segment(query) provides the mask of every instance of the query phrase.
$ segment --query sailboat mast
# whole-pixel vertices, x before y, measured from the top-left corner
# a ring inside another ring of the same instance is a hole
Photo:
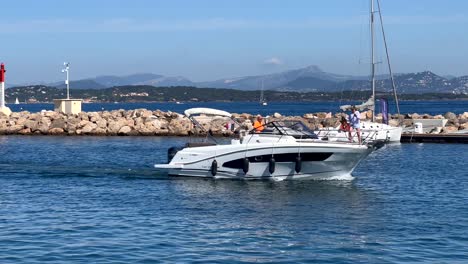
[[[260,104],[262,104],[264,100],[264,81],[262,77],[261,84],[261,89],[260,100]]]
[[[380,0],[377,0],[377,4],[379,15],[381,27],[382,34],[385,47],[386,54],[388,67],[392,85],[397,111],[400,120],[400,111],[398,99],[395,82],[391,66],[389,53],[387,44],[386,37],[383,24],[383,20],[381,12],[380,4]]]
[[[370,13],[370,22],[371,42],[371,77],[372,97],[373,102],[372,113],[372,122],[376,121],[375,120],[375,72],[374,41],[374,0],[370,0],[371,3],[370,8],[371,8]]]

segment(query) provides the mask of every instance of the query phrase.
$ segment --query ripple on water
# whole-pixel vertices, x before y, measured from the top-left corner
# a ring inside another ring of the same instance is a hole
[[[467,193],[468,177],[464,169],[468,147],[464,145],[436,145],[432,144],[388,146],[374,153],[358,166],[351,181],[280,182],[207,180],[203,179],[176,179],[158,174],[151,168],[152,164],[165,160],[167,146],[181,144],[182,139],[177,138],[0,137],[0,259],[0,263],[89,262],[112,262],[149,263],[157,261],[168,262],[230,262],[234,263],[257,262],[327,262],[331,263],[420,262],[467,262],[468,238],[465,234],[468,227]]]

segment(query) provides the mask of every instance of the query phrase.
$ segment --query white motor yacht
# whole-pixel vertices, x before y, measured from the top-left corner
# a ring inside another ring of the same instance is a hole
[[[383,145],[380,141],[374,141],[363,144],[344,142],[332,142],[321,140],[300,121],[273,121],[264,125],[264,130],[257,134],[254,130],[248,132],[241,132],[240,138],[231,140],[230,144],[218,144],[209,142],[195,143],[189,143],[184,147],[173,147],[168,150],[168,164],[156,164],[155,168],[168,170],[168,175],[221,178],[247,179],[299,180],[320,179],[328,179],[348,177],[361,160],[375,149]],[[231,114],[218,110],[206,108],[196,108],[185,111],[185,115],[196,125],[202,128],[193,116],[202,115],[216,115],[230,118]]]

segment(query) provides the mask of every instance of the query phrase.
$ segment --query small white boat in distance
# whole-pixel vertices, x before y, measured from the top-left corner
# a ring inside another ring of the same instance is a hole
[[[303,180],[320,179],[349,179],[351,173],[361,160],[368,156],[373,150],[383,145],[378,142],[369,142],[365,144],[359,144],[344,142],[331,142],[318,139],[315,134],[299,121],[275,121],[265,124],[262,132],[250,131],[241,131],[240,138],[231,140],[230,144],[217,144],[215,139],[211,142],[189,143],[182,147],[171,147],[168,151],[168,164],[156,164],[155,168],[167,170],[169,175],[182,176],[239,179]],[[204,131],[203,126],[198,123],[194,116],[202,114],[230,118],[232,114],[220,110],[205,108],[193,108],[185,111],[185,115],[197,126]]]
[[[19,104],[19,102],[18,98],[16,98],[15,103],[15,104]]]

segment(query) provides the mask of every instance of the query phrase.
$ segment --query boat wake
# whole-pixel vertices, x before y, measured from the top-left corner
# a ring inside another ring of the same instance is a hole
[[[318,180],[331,181],[351,181],[355,179],[351,174],[342,174],[344,175],[339,175],[331,177],[318,179]]]

